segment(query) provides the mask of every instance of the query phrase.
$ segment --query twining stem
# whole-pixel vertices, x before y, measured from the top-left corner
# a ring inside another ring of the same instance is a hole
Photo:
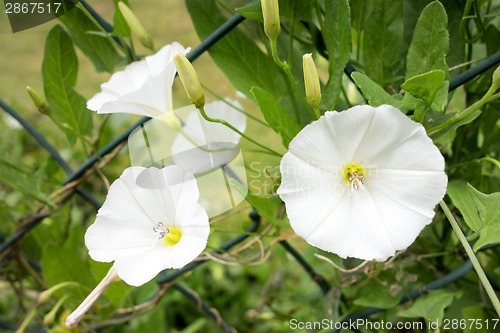
[[[197,148],[208,153],[219,152],[233,150],[235,149],[232,147],[227,147],[214,149],[206,148],[200,144],[199,144],[192,139],[181,127],[179,130],[178,128],[179,133],[185,138],[192,144]],[[205,146],[210,147],[210,143]]]
[[[273,58],[274,62],[284,71],[296,94],[305,108],[309,113],[313,120],[319,118],[314,114],[306,100],[300,91],[296,82],[291,72],[290,66],[285,62],[280,62],[277,52],[277,48],[276,39],[270,39],[271,43],[271,51]]]
[[[500,318],[500,302],[492,287],[483,270],[478,260],[466,238],[448,207],[442,199],[439,204],[443,210],[449,221],[455,233],[459,239],[463,246],[478,276],[496,311]]]
[[[226,100],[202,83],[201,84],[202,88],[207,91],[212,95],[232,108],[252,119],[266,127],[270,128],[270,126],[265,122],[261,120],[247,112],[242,109],[239,108],[234,105]]]
[[[207,115],[205,111],[203,106],[201,106],[198,108],[201,114],[207,121],[217,123],[223,124],[225,126],[229,128],[247,140],[277,156],[282,157],[282,154],[279,153],[270,148],[267,147],[257,142],[246,135],[230,124],[226,121],[221,119],[212,118]]]
[[[77,6],[84,13],[101,31],[103,33],[107,36],[107,38],[112,44],[123,52],[128,57],[131,62],[135,60],[135,54],[133,58],[130,58],[130,56],[126,48],[115,41],[111,34],[106,31],[88,11],[82,4],[78,3]]]
[[[499,169],[500,167],[500,162],[498,160],[488,157],[482,157],[484,158],[480,158],[479,161],[486,161],[492,163],[498,167]]]
[[[492,100],[498,98],[497,93],[497,95],[493,95],[497,89],[497,86],[492,85],[483,97],[478,101],[462,112],[457,113],[450,119],[439,125],[434,127],[427,130],[427,134],[430,135],[435,132],[444,128],[453,123],[461,120],[465,118],[483,106],[483,105]]]

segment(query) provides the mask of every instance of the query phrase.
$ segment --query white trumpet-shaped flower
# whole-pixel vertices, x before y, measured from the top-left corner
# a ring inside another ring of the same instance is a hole
[[[127,168],[119,179],[111,185],[106,200],[97,215],[95,223],[89,227],[85,235],[85,242],[91,258],[97,261],[106,262],[114,261],[114,267],[118,276],[127,283],[134,286],[142,285],[152,279],[161,271],[168,268],[180,268],[195,259],[205,248],[209,232],[208,216],[198,201],[199,193],[196,181],[193,175],[176,166],[169,166],[162,169],[137,167]]]
[[[327,112],[318,120],[305,127],[290,143],[288,152],[281,161],[282,183],[277,192],[285,203],[290,223],[295,232],[309,243],[323,250],[335,253],[344,258],[353,257],[368,260],[384,260],[410,245],[425,226],[432,221],[435,205],[444,197],[448,178],[444,172],[444,159],[421,125],[412,121],[392,106],[383,105],[376,108],[364,105],[341,112]]]
[[[131,63],[122,71],[117,72],[112,75],[109,81],[101,85],[102,91],[96,95],[87,102],[87,107],[91,110],[101,113],[128,113],[154,117],[166,114],[173,109],[172,94],[172,87],[176,71],[173,59],[175,51],[186,55],[190,50],[190,48],[185,48],[176,42],[165,46],[153,55],[145,57],[145,59]]]

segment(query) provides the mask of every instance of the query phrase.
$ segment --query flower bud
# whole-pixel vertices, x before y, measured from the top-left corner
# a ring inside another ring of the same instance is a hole
[[[50,108],[46,101],[44,97],[30,86],[27,86],[26,89],[32,100],[35,105],[42,114],[48,115],[50,112]]]
[[[45,326],[49,326],[54,322],[56,315],[58,311],[61,307],[62,305],[69,296],[67,295],[65,295],[61,298],[60,298],[53,308],[45,315],[43,319],[43,323]]]
[[[264,30],[269,39],[275,40],[279,34],[281,29],[280,25],[279,8],[278,0],[261,0],[261,5],[263,14],[264,24]]]
[[[171,128],[175,130],[178,130],[182,128],[182,126],[181,122],[178,117],[177,117],[173,111],[169,111],[168,113],[163,115],[158,118],[165,123]]]
[[[492,76],[492,86],[493,86],[495,90],[499,88],[500,88],[500,66],[498,66],[494,72]]]
[[[192,65],[189,61],[184,55],[177,51],[174,56],[174,62],[177,70],[189,99],[198,108],[203,107],[205,103],[205,98],[197,75]]]
[[[314,62],[312,58],[312,54],[311,53],[303,55],[303,68],[305,85],[306,97],[308,103],[314,108],[318,108],[321,103],[321,91],[319,78],[317,70]]]
[[[124,18],[131,30],[138,38],[142,44],[142,45],[151,50],[154,50],[154,47],[152,37],[148,33],[129,7],[123,2],[118,2],[118,6]]]
[[[58,284],[40,293],[38,300],[38,304],[41,304],[45,302],[51,297],[53,293],[60,289],[65,288],[71,286],[78,286],[78,283],[70,281],[66,281]]]

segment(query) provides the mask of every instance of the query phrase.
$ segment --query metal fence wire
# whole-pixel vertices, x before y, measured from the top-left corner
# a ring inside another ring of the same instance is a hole
[[[92,168],[100,158],[112,153],[120,145],[124,142],[135,129],[152,118],[146,117],[142,118],[108,143],[73,171],[57,151],[40,132],[25,119],[13,108],[0,98],[0,107],[17,121],[52,157],[59,165],[67,175],[62,184],[63,186],[76,180]],[[192,301],[196,306],[208,316],[216,321],[217,325],[225,332],[237,331],[223,320],[223,315],[213,308],[194,291],[187,288],[174,281],[178,278],[209,260],[209,259],[192,262],[180,269],[169,272],[162,272],[156,281],[159,287],[168,284]],[[466,259],[460,267],[430,283],[406,293],[401,299],[397,306],[418,298],[464,277],[473,268],[470,259]],[[237,27],[245,18],[239,14],[235,14],[205,39],[186,56],[192,62],[205,52],[227,34]],[[500,63],[500,50],[451,80],[449,84],[449,93],[457,88]],[[286,239],[279,242],[287,252],[291,254],[302,267],[310,278],[312,283],[316,283],[321,292],[325,295],[331,290],[331,286],[325,278],[316,272],[303,256],[286,241]],[[18,243],[33,229],[49,215],[45,214],[20,227],[8,239],[1,239],[0,257],[8,256],[10,251],[16,251]],[[373,307],[369,307],[345,316],[341,321],[349,323],[376,313],[389,310]],[[82,4],[100,25],[107,31],[111,33],[114,28],[106,21],[84,0],[79,0]],[[226,251],[246,239],[249,235],[241,234],[223,244],[212,253],[218,254]],[[74,191],[96,209],[100,208],[102,203],[85,190],[77,187]],[[249,232],[255,232],[260,224],[261,218],[255,209],[250,214],[252,224],[244,231]],[[316,28],[316,46],[321,54],[327,57],[322,39],[321,32]],[[14,331],[18,328],[17,324],[0,321],[0,328]],[[355,69],[349,63],[343,72],[350,78]],[[500,292],[500,285],[488,274],[487,276],[495,290]],[[36,262],[29,260],[30,265],[37,271],[41,271],[41,266]],[[45,328],[36,328],[30,327],[27,331],[36,332],[46,332]],[[482,247],[479,251],[484,251],[500,245],[496,244]],[[93,329],[100,331],[111,325],[104,324]],[[123,313],[111,319],[119,319],[131,313]],[[159,290],[144,302],[146,302],[158,296]],[[339,332],[339,329],[334,329],[330,332]]]

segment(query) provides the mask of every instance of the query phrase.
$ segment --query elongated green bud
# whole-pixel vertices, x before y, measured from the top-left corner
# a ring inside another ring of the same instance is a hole
[[[495,90],[499,88],[500,88],[500,66],[498,66],[494,72],[492,76],[492,86],[493,86]]]
[[[136,35],[142,44],[142,45],[151,50],[154,50],[154,46],[152,38],[148,33],[129,7],[123,2],[118,2],[118,6],[124,18],[134,35]]]
[[[197,75],[192,65],[189,61],[184,55],[177,51],[174,56],[174,62],[177,70],[189,99],[198,108],[203,107],[205,103],[205,98]]]
[[[64,295],[64,296],[60,298],[53,308],[45,315],[43,319],[43,323],[45,326],[49,326],[54,322],[56,315],[58,311],[61,307],[62,305],[69,296],[68,295]]]
[[[35,105],[40,112],[46,115],[50,114],[50,108],[46,101],[44,97],[30,86],[27,86],[26,89],[32,100]]]
[[[38,304],[41,304],[45,302],[51,297],[53,293],[60,289],[65,288],[71,286],[78,286],[78,283],[71,281],[67,281],[58,284],[40,293],[38,300]]]
[[[303,68],[305,85],[306,97],[308,103],[314,108],[318,108],[321,103],[321,91],[319,78],[317,70],[311,53],[303,55]]]
[[[263,14],[264,24],[264,30],[269,39],[275,40],[279,34],[281,30],[280,23],[279,11],[279,7],[278,0],[261,0],[261,5]]]

